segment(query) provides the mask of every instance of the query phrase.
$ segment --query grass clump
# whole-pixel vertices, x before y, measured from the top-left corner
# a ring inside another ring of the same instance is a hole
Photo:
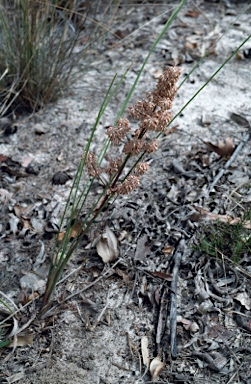
[[[54,251],[40,314],[44,315],[50,306],[52,296],[67,264],[74,252],[106,207],[115,200],[118,196],[125,195],[136,189],[140,182],[140,178],[147,172],[148,163],[142,159],[158,149],[158,137],[165,131],[172,120],[172,103],[178,89],[176,85],[180,74],[180,67],[168,68],[160,77],[154,91],[146,93],[146,98],[138,102],[128,109],[128,114],[131,119],[138,120],[138,128],[134,130],[130,120],[122,117],[137,83],[152,52],[163,35],[184,5],[187,0],[181,0],[163,28],[142,65],[141,69],[130,91],[117,116],[114,126],[110,126],[107,130],[107,138],[100,153],[94,154],[91,149],[93,138],[101,118],[112,97],[116,93],[126,74],[115,84],[116,76],[107,91],[83,154],[70,192],[61,223],[59,235],[63,230],[64,235]],[[103,192],[95,197],[91,197],[91,204],[88,210],[88,202],[95,179],[103,186]],[[81,180],[85,180],[84,186]]]
[[[49,274],[46,290],[44,297],[43,308],[46,308],[66,265],[79,244],[109,202],[115,200],[117,196],[126,195],[138,187],[141,177],[148,171],[148,161],[142,161],[145,156],[150,154],[158,149],[158,143],[156,136],[160,133],[165,131],[172,118],[171,108],[177,89],[176,85],[181,71],[178,67],[169,68],[159,77],[157,85],[153,91],[146,94],[146,98],[129,107],[128,113],[131,118],[139,121],[138,128],[133,129],[128,118],[119,118],[115,126],[110,126],[106,133],[109,139],[110,147],[105,145],[105,155],[100,161],[90,149],[91,137],[83,155],[82,160],[74,184],[75,193],[71,207],[71,222],[74,218],[74,223],[78,223],[77,231],[71,243],[73,232],[69,223],[66,232],[63,237],[63,241],[55,255]],[[94,179],[98,179],[103,186],[103,193],[97,199],[83,220],[81,215],[87,200]],[[83,173],[87,182],[85,186],[81,191],[80,183]],[[101,164],[103,159],[106,161],[105,165]]]
[[[248,208],[245,212],[241,220],[233,224],[226,222],[217,221],[212,225],[203,227],[203,233],[199,236],[198,243],[195,247],[196,251],[207,256],[215,258],[223,258],[237,265],[241,260],[243,258],[251,252],[251,235],[250,231],[251,217],[251,208]]]
[[[102,25],[97,23],[93,25],[91,35],[85,37],[86,43],[76,49],[81,31],[85,28],[86,22],[94,22],[86,16],[96,2],[88,3],[86,7],[81,8],[78,0],[63,1],[59,0],[18,0],[13,1],[1,0],[0,7],[0,116],[10,112],[11,108],[21,107],[21,110],[36,111],[45,105],[56,100],[67,86],[73,74],[73,70],[87,52],[92,41],[97,40],[97,29]]]

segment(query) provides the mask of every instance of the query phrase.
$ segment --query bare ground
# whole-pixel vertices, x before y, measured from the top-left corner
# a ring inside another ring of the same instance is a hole
[[[239,218],[250,203],[250,141],[246,143],[211,192],[209,187],[227,161],[205,146],[204,141],[216,143],[229,137],[237,147],[248,132],[247,120],[250,124],[250,42],[248,42],[192,102],[175,121],[176,130],[160,140],[160,148],[149,161],[151,166],[140,187],[135,193],[117,201],[105,214],[104,220],[96,224],[95,236],[108,224],[120,240],[120,259],[105,266],[94,249],[87,253],[86,242],[82,244],[67,267],[65,274],[71,276],[59,284],[55,297],[55,303],[61,303],[66,296],[82,288],[83,292],[64,302],[51,316],[41,320],[36,319],[25,329],[24,346],[1,349],[1,382],[17,382],[26,384],[103,383],[151,383],[152,379],[142,360],[142,338],[148,338],[150,361],[158,355],[166,364],[159,377],[159,382],[180,383],[251,383],[250,318],[250,253],[239,263],[239,269],[209,259],[195,252],[192,244],[197,243],[196,232],[202,228],[202,221],[208,220],[211,226],[210,216],[200,213],[198,206],[211,213]],[[93,51],[93,65],[69,90],[65,97],[39,113],[16,119],[17,132],[10,135],[2,134],[0,147],[1,171],[2,216],[0,254],[1,291],[21,309],[17,317],[20,329],[38,312],[39,300],[22,310],[23,299],[34,291],[42,293],[56,235],[49,236],[48,226],[59,222],[77,166],[105,93],[115,73],[122,73],[133,62],[121,89],[109,106],[99,125],[93,148],[98,151],[106,126],[113,124],[118,110],[133,82],[151,45],[170,14],[171,6],[166,2],[146,3],[125,4],[118,13],[116,30],[123,39],[120,43],[113,35],[105,40],[106,51]],[[133,96],[132,102],[144,97],[145,92],[153,88],[157,77],[167,65],[179,65],[182,70],[181,82],[207,49],[214,46],[212,52],[179,90],[174,106],[174,114],[188,101],[250,33],[250,10],[240,15],[249,2],[215,2],[197,1],[188,3],[153,53]],[[71,177],[62,186],[52,182],[57,172],[64,172]],[[176,294],[172,294],[172,282],[165,278],[169,275],[178,277]],[[173,300],[177,306],[177,330],[173,332]],[[170,339],[176,335],[177,357]],[[226,31],[224,37],[216,41]]]

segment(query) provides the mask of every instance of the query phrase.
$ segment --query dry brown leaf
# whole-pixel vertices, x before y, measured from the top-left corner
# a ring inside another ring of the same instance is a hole
[[[242,222],[242,224],[243,228],[250,229],[251,229],[251,221],[242,221],[242,219],[240,218],[236,218],[232,220],[231,220],[230,224],[233,225],[237,223]]]
[[[58,241],[61,242],[63,240],[65,233],[64,231],[63,231],[59,233],[58,236]]]
[[[153,275],[162,279],[164,279],[168,281],[172,281],[173,278],[172,275],[164,273],[165,272],[161,272],[155,271],[157,272],[153,272]]]
[[[38,296],[39,298],[39,294],[36,292],[34,292],[28,296],[27,301],[28,302],[29,302],[36,299]]]
[[[185,16],[193,18],[197,18],[201,13],[201,11],[196,9],[190,9],[192,10],[188,10],[185,15]]]
[[[201,214],[198,217],[198,221],[203,220],[218,220],[223,222],[230,223],[233,219],[232,217],[228,215],[224,215],[216,214],[210,212],[203,208],[196,206],[195,205],[195,209]]]
[[[124,273],[121,269],[117,268],[116,267],[115,271],[121,278],[122,276],[122,278],[126,284],[129,284],[130,280],[130,278],[128,274]]]
[[[25,218],[32,210],[34,206],[34,204],[30,204],[25,207],[24,207],[20,205],[15,205],[14,208],[14,212],[17,217],[21,217],[21,216]]]
[[[191,42],[187,41],[185,44],[185,47],[186,49],[191,51],[197,48],[197,43],[195,42]]]
[[[74,238],[75,238],[80,234],[81,230],[80,231],[82,224],[80,221],[77,221],[70,229],[68,235],[69,239]],[[61,242],[63,240],[66,233],[66,231],[61,231],[58,235],[58,241]]]
[[[195,205],[195,209],[199,212],[199,215],[193,214],[190,218],[190,220],[195,221],[207,221],[205,220],[212,221],[217,220],[223,222],[233,225],[241,222],[243,227],[247,229],[251,229],[251,221],[242,221],[242,219],[241,218],[237,218],[233,219],[231,216],[227,215],[215,214],[208,211],[203,208],[196,206]]]
[[[0,154],[0,162],[4,162],[9,158],[7,156]]]
[[[174,247],[169,245],[170,246],[166,246],[166,247],[162,249],[162,251],[164,254],[168,254],[169,255],[170,253],[171,255],[174,249]]]
[[[17,342],[13,341],[7,346],[9,347],[13,347],[14,345],[18,347],[20,347],[31,346],[33,343],[33,338],[34,338],[33,334],[29,334],[23,335],[19,334],[18,336],[17,334]]]
[[[166,129],[164,132],[165,135],[167,136],[172,133],[176,132],[176,131],[178,127],[178,125],[175,126],[169,129]]]
[[[227,139],[226,137],[225,143],[221,141],[218,141],[218,144],[214,144],[210,142],[204,142],[208,148],[210,150],[214,152],[215,152],[222,157],[229,156],[231,156],[235,149],[235,147],[232,138],[228,137]]]

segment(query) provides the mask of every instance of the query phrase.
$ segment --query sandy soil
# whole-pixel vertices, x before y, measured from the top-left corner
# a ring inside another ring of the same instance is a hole
[[[229,214],[238,218],[250,201],[250,141],[246,143],[210,194],[209,187],[226,161],[205,146],[204,141],[215,143],[230,137],[237,147],[248,132],[248,127],[233,113],[241,116],[251,123],[250,104],[250,55],[251,43],[247,42],[232,59],[174,121],[176,131],[160,139],[160,149],[149,159],[150,169],[136,192],[117,201],[106,213],[101,223],[96,223],[95,236],[108,224],[120,240],[120,259],[105,266],[94,249],[88,254],[83,243],[70,262],[65,273],[72,275],[58,285],[54,303],[61,302],[64,296],[82,289],[82,293],[63,303],[53,315],[42,320],[35,319],[25,330],[25,345],[1,350],[1,382],[29,384],[85,384],[151,383],[153,378],[142,362],[142,338],[148,338],[150,361],[159,354],[165,366],[158,379],[163,383],[251,383],[250,322],[250,254],[244,262],[234,290],[220,294],[212,289],[212,282],[205,272],[209,262],[194,252],[191,243],[197,241],[193,234],[202,227],[195,217],[196,207],[200,206],[214,214]],[[7,166],[19,173],[10,174],[5,168],[7,159],[3,158],[1,188],[11,194],[2,198],[0,261],[1,291],[17,305],[21,306],[23,295],[30,295],[33,290],[42,294],[55,238],[44,234],[48,223],[59,222],[78,164],[105,93],[115,73],[122,74],[132,64],[119,92],[110,103],[100,122],[93,145],[93,151],[99,151],[106,127],[114,123],[118,110],[132,85],[151,46],[170,14],[172,7],[168,2],[125,3],[118,12],[115,30],[124,38],[120,42],[112,35],[108,35],[103,47],[92,51],[93,64],[87,73],[83,73],[58,102],[31,116],[20,117],[15,123],[18,131],[10,135],[1,134],[0,155],[10,158]],[[132,102],[142,99],[147,91],[154,88],[158,75],[169,65],[177,64],[182,68],[181,83],[208,48],[214,47],[211,53],[180,88],[174,104],[174,114],[178,112],[250,33],[250,9],[241,14],[248,2],[234,2],[230,0],[217,2],[197,1],[188,3],[174,22],[153,53],[132,98]],[[181,255],[176,296],[179,320],[177,328],[177,358],[172,357],[170,345],[170,282],[163,279],[156,272],[172,274],[177,255]],[[36,313],[39,305],[36,301],[16,315],[21,329]],[[54,175],[60,171],[70,176],[66,183],[59,185],[52,182]],[[33,231],[22,233],[23,217],[32,222]],[[34,268],[42,248],[45,247],[45,260]],[[228,283],[230,288],[233,282],[234,274],[229,268]],[[202,285],[207,292],[206,298],[201,296]],[[186,321],[191,321],[195,328],[188,327]],[[246,299],[240,300],[241,292]]]

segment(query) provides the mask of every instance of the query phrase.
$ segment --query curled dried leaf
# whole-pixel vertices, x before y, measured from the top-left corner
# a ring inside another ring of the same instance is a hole
[[[240,292],[234,296],[235,300],[239,301],[241,304],[241,305],[245,306],[246,309],[249,310],[251,309],[251,299],[247,292]]]
[[[218,144],[214,144],[210,142],[204,142],[208,148],[210,150],[214,152],[215,152],[222,157],[229,156],[231,156],[235,149],[234,143],[232,138],[228,137],[227,139],[226,137],[225,143],[221,141],[218,141]]]
[[[154,358],[151,362],[150,367],[150,371],[152,378],[153,381],[155,381],[158,377],[164,368],[165,366],[165,362],[162,362],[159,355],[158,356]]]
[[[103,234],[98,242],[96,247],[98,255],[101,257],[104,263],[109,263],[107,262],[113,261],[117,259],[119,255],[119,252],[118,241],[113,231],[107,226],[106,225],[105,232],[104,234]]]
[[[190,320],[183,318],[182,316],[178,316],[177,318],[177,322],[182,323],[184,328],[187,330],[188,330],[193,333],[197,332],[199,329],[199,327],[197,323],[193,322]]]

